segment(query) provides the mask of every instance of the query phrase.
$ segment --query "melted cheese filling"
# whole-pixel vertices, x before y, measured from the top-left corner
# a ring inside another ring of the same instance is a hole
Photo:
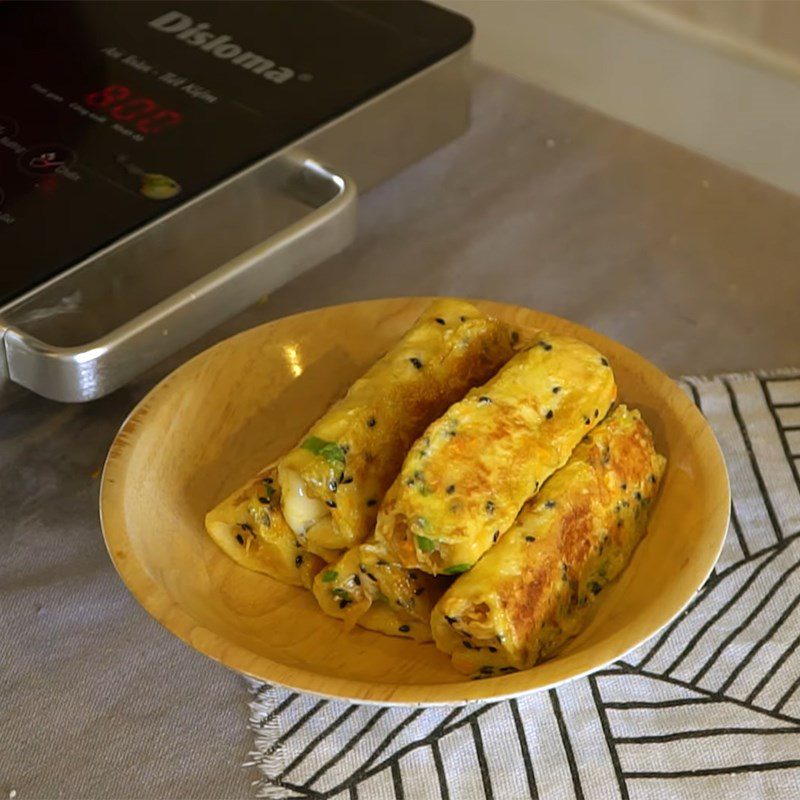
[[[307,494],[304,482],[294,470],[284,470],[281,476],[281,499],[283,514],[288,525],[302,541],[306,539],[324,548],[336,548],[339,543],[333,527],[330,511],[324,502],[312,497]]]

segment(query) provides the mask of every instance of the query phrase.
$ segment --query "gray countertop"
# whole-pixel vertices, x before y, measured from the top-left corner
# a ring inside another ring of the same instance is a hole
[[[308,308],[354,300],[406,294],[451,294],[495,299],[539,308],[592,326],[634,348],[673,375],[799,365],[800,238],[796,228],[800,201],[688,152],[507,77],[481,70],[477,74],[473,127],[467,135],[362,198],[360,234],[355,245],[276,292],[271,297],[116,394],[87,406],[62,406],[31,396],[0,415],[0,498],[3,557],[0,561],[0,612],[3,656],[0,671],[0,793],[16,789],[19,800],[34,797],[250,797],[252,774],[240,767],[250,744],[246,729],[248,696],[241,678],[184,646],[150,619],[124,589],[105,553],[97,515],[98,471],[115,432],[129,410],[156,381],[193,353],[241,329]]]

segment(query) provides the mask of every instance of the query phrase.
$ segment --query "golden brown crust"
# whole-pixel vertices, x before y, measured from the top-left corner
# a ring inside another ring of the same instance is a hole
[[[472,565],[512,523],[523,503],[537,492],[546,479],[565,462],[581,437],[603,418],[616,398],[616,385],[607,360],[589,345],[566,336],[541,333],[484,385],[473,390],[430,425],[406,456],[400,474],[385,497],[379,515],[375,536],[388,544],[405,566],[415,566],[434,574],[455,573]]]
[[[300,476],[306,495],[326,504],[332,525],[307,527],[309,540],[327,547],[347,548],[365,540],[372,531],[380,502],[396,475],[410,445],[435,418],[473,386],[482,383],[513,355],[512,333],[506,324],[485,316],[470,304],[459,300],[445,299],[436,301],[394,347],[353,384],[345,397],[329,409],[311,428],[301,442],[280,461],[279,470],[282,486],[287,487],[289,472]]]
[[[645,530],[648,509],[657,492],[666,461],[654,449],[651,433],[638,412],[620,406],[578,446],[570,459],[523,508],[513,526],[471,571],[459,578],[437,604],[430,620],[437,645],[451,655],[455,668],[470,673],[492,674],[509,669],[529,667],[550,655],[580,629],[591,601],[623,570]]]

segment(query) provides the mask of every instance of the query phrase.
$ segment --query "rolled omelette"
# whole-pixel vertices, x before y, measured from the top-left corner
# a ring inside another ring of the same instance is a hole
[[[547,478],[567,461],[576,444],[607,414],[618,392],[608,360],[591,346],[569,337],[541,332],[484,385],[474,389],[432,424],[410,450],[400,473],[384,499],[377,521],[376,538],[384,542],[402,564],[434,574],[457,574],[470,568],[511,525],[524,502],[536,493]]]
[[[488,675],[529,667],[551,655],[582,627],[590,604],[627,565],[635,547],[645,533],[649,507],[658,490],[667,461],[655,451],[651,434],[639,413],[620,406],[577,447],[566,465],[549,479],[537,496],[525,505],[511,529],[469,572],[457,579],[439,601],[432,613],[431,625],[437,646],[450,655],[454,668],[469,674]]]
[[[336,403],[314,424],[300,443],[278,462],[283,511],[289,526],[312,546],[344,550],[363,541],[372,533],[379,503],[398,472],[409,446],[424,430],[426,426],[469,389],[485,381],[512,356],[514,334],[506,324],[482,314],[472,305],[461,300],[445,299],[435,301],[400,340],[359,379],[350,388],[345,397]]]
[[[233,493],[205,516],[205,526],[209,535],[227,555],[242,566],[254,571],[265,573],[285,583],[311,588],[314,577],[327,561],[336,559],[338,552],[321,550],[317,554],[310,552],[287,525],[280,508],[280,490],[277,480],[277,467],[273,465]]]
[[[407,637],[422,642],[431,641],[430,616],[433,606],[444,590],[440,580],[419,571],[406,569],[391,559],[384,546],[372,540],[348,550],[337,562],[329,565],[315,577],[313,591],[323,611],[329,615],[344,620],[346,630],[351,630],[354,624],[389,635]]]

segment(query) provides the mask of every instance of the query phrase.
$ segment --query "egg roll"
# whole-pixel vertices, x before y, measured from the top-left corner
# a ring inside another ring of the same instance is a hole
[[[535,498],[525,505],[511,529],[471,569],[452,584],[433,610],[431,622],[436,645],[451,656],[453,667],[467,674],[489,675],[530,667],[551,655],[583,627],[588,610],[607,585],[621,573],[646,530],[649,508],[657,493],[667,460],[654,449],[652,434],[638,412],[621,405],[578,446],[565,466],[549,479]]]
[[[339,552],[320,549],[317,554],[309,551],[287,525],[280,507],[280,490],[277,480],[277,468],[273,465],[233,493],[205,516],[205,527],[210,537],[227,555],[242,566],[254,571],[265,573],[284,583],[311,588],[314,577],[327,561],[337,558]]]
[[[616,385],[608,360],[588,344],[566,336],[540,332],[487,383],[471,391],[433,423],[409,451],[400,473],[386,495],[377,520],[376,534],[406,567],[419,568],[432,574],[458,574],[470,568],[511,525],[524,502],[536,493],[547,478],[566,462],[575,446],[607,414],[617,395]]]
[[[399,342],[382,357],[311,428],[299,444],[278,462],[283,511],[288,525],[311,544],[325,548],[346,549],[364,541],[373,530],[379,504],[397,474],[409,446],[424,431],[425,427],[470,388],[483,382],[512,356],[514,334],[504,322],[485,316],[467,302],[444,298],[433,303]]]
[[[372,540],[348,550],[337,562],[329,565],[318,574],[314,582],[313,591],[323,611],[329,615],[344,620],[346,630],[351,630],[354,624],[389,635],[411,638],[420,642],[431,641],[430,619],[431,609],[442,593],[444,588],[439,580],[417,570],[408,570],[391,560],[384,546]]]

